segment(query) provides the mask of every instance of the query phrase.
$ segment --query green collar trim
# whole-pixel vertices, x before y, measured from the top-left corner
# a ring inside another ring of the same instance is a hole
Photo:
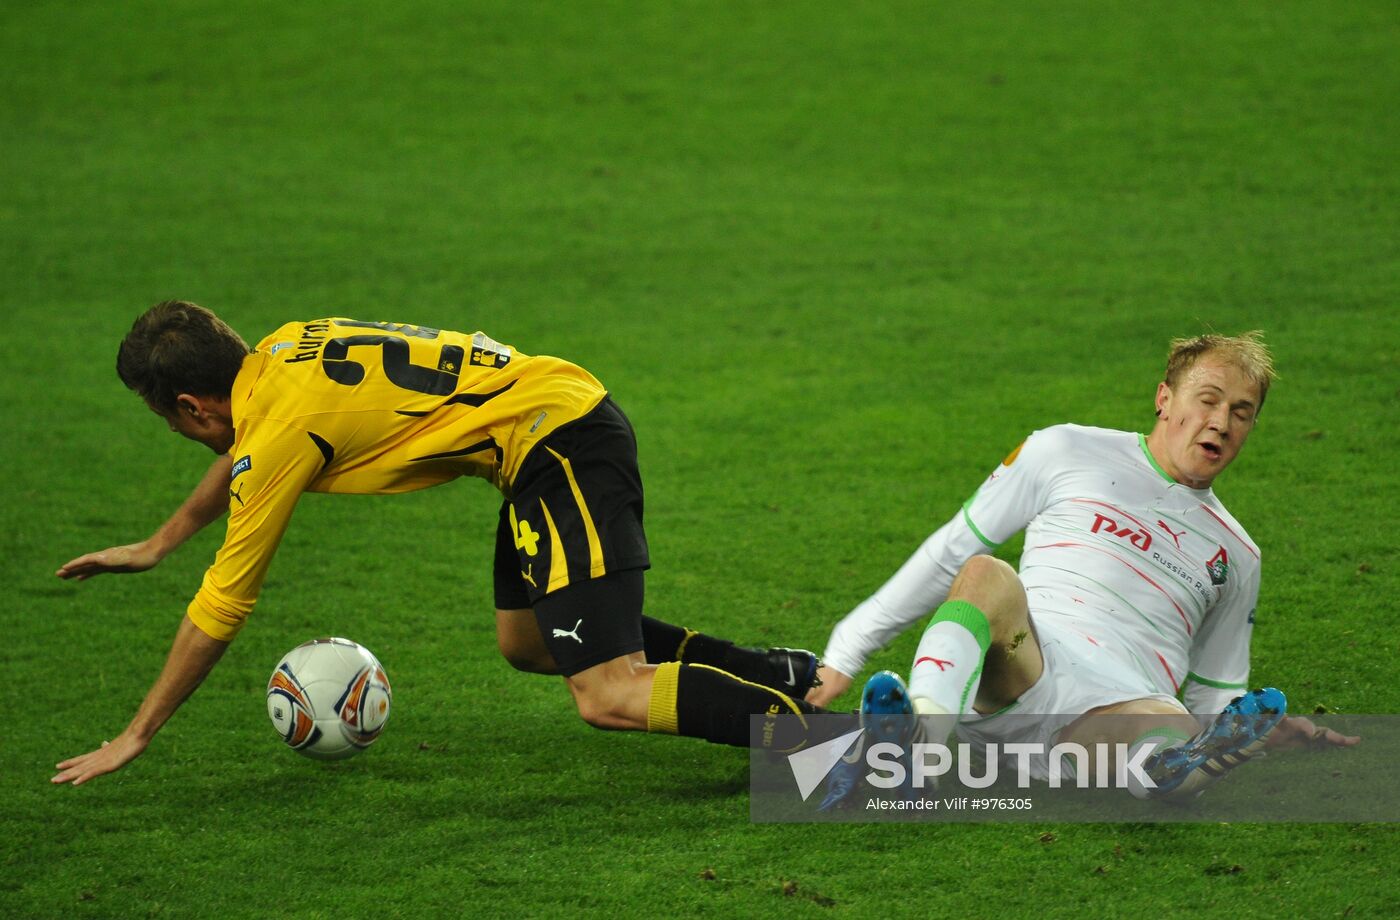
[[[1159,474],[1163,479],[1169,483],[1175,483],[1174,479],[1166,473],[1153,456],[1147,445],[1145,435],[1139,433],[1138,438],[1141,449],[1145,457],[1149,463]]]

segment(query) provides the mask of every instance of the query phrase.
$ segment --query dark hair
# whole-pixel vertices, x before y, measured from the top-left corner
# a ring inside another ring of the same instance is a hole
[[[138,317],[120,345],[117,358],[117,372],[124,384],[157,410],[168,413],[176,409],[178,396],[183,393],[197,396],[228,397],[245,357],[251,352],[243,339],[212,312],[193,303],[182,301],[165,301],[154,306]]]

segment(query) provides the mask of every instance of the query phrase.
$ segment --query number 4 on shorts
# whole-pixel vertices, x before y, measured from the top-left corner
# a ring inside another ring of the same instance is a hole
[[[528,556],[533,557],[538,554],[538,544],[541,536],[532,530],[528,521],[518,521],[513,503],[508,510],[514,538],[514,545],[517,550],[524,549]]]

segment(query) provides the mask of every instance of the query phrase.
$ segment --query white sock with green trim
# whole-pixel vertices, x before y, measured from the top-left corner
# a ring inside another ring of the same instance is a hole
[[[971,710],[981,676],[984,658],[990,643],[990,629],[986,616],[975,606],[965,601],[947,601],[939,607],[920,641],[910,673],[909,688],[915,711],[921,714],[965,714]]]

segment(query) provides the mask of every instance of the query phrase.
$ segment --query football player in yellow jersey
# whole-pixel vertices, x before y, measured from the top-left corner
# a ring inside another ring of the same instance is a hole
[[[214,313],[186,301],[159,303],[138,318],[118,350],[118,374],[173,431],[212,448],[218,458],[180,509],[147,540],[78,557],[57,570],[60,577],[81,580],[106,572],[135,572],[151,568],[195,532],[227,513],[227,535],[178,629],[166,664],[127,728],[99,749],[59,763],[54,782],[79,784],[132,761],[211,670],[248,618],[298,497],[306,491],[373,494],[412,491],[470,474],[488,479],[504,494],[495,552],[496,627],[500,651],[517,670],[564,675],[584,721],[597,727],[681,734],[747,747],[750,715],[820,712],[802,699],[816,681],[818,662],[809,651],[747,649],[643,616],[643,571],[650,566],[643,524],[643,495],[632,428],[600,382],[582,368],[555,357],[525,355],[488,337],[416,326],[335,318],[285,324],[252,349]],[[776,735],[764,733],[762,742],[776,750],[794,751],[806,744],[805,719],[782,720]]]

